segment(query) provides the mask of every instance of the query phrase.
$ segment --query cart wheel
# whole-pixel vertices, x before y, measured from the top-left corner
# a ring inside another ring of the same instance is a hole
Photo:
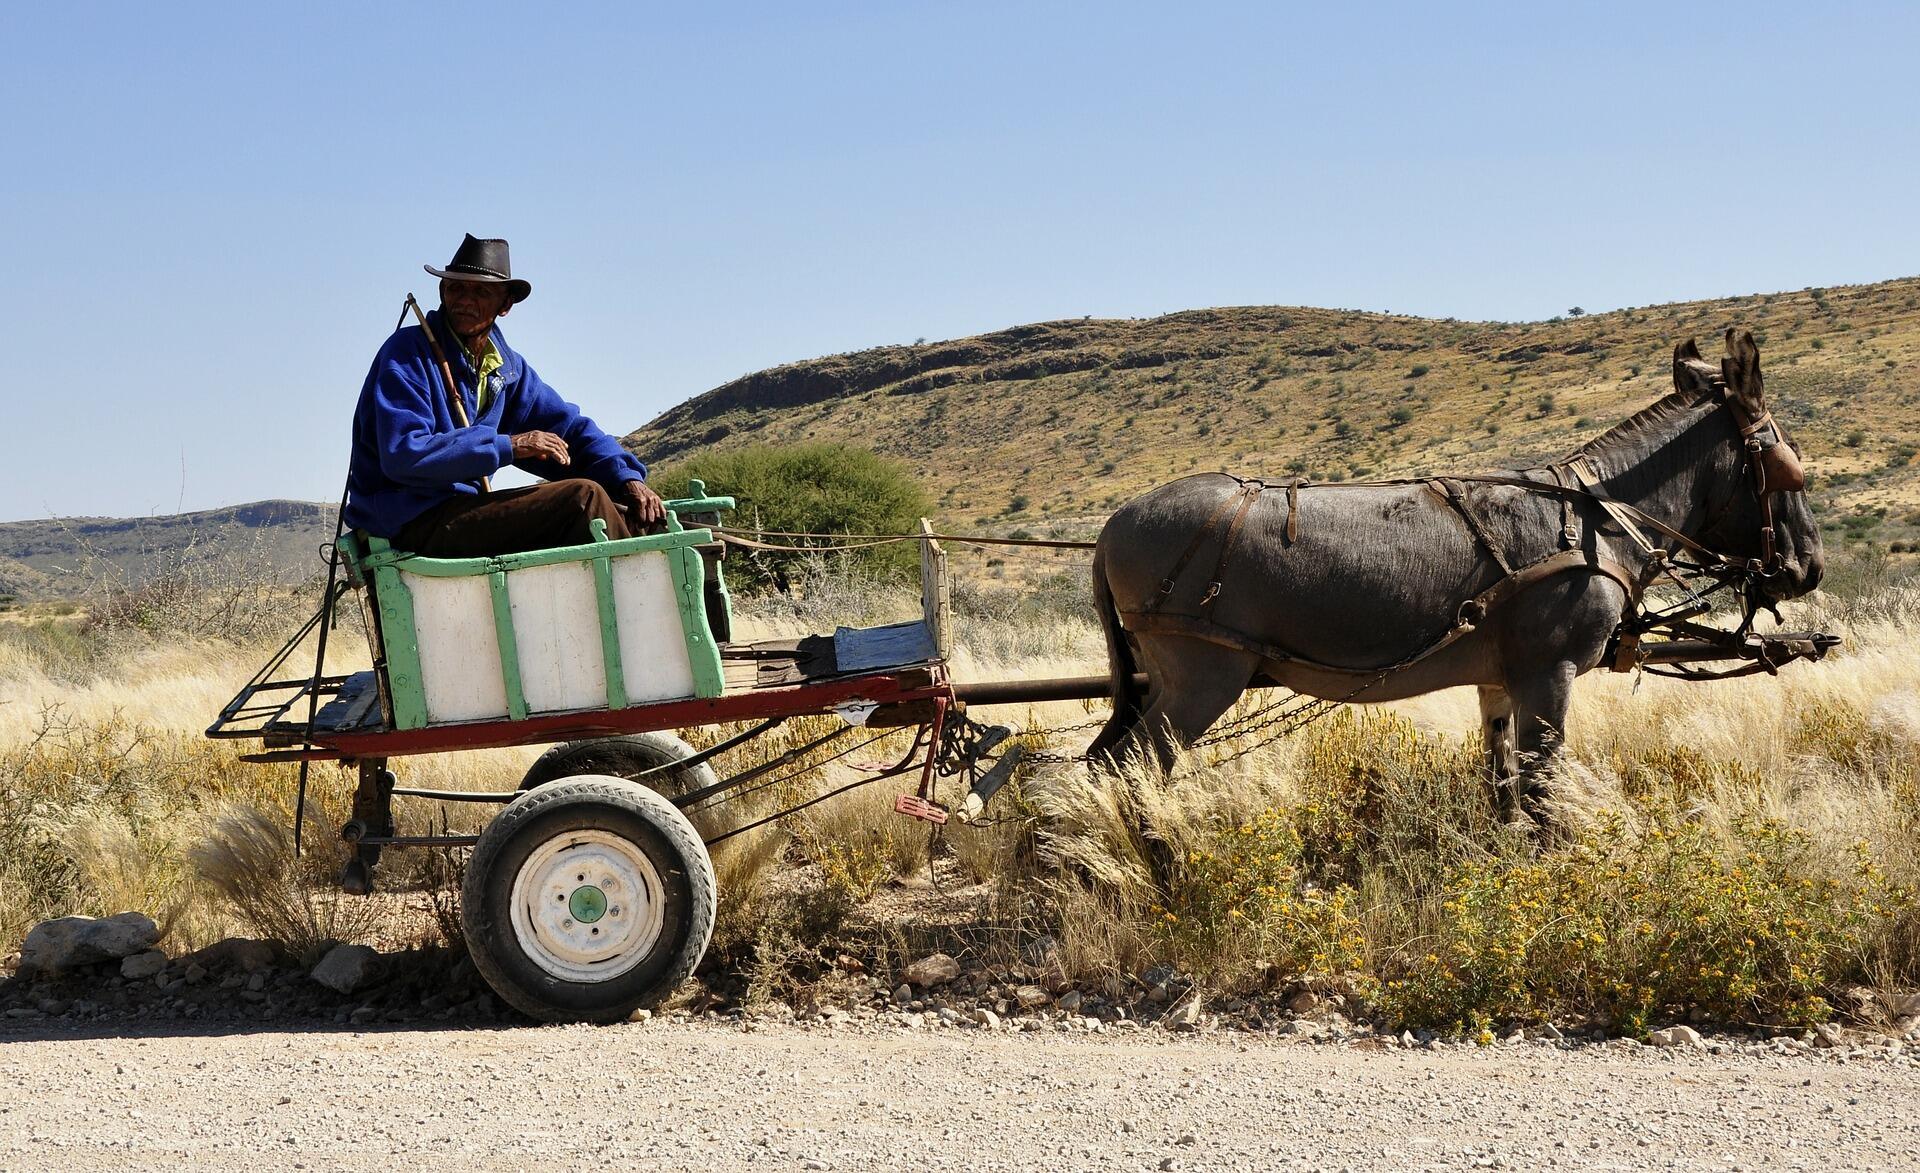
[[[574,741],[554,746],[532,764],[518,787],[523,791],[582,774],[607,775],[636,781],[671,799],[716,784],[718,779],[710,763],[658,772],[641,779],[637,775],[693,757],[695,750],[677,735],[655,732]],[[726,830],[717,807],[706,814],[692,817],[703,838]]]
[[[474,966],[505,1001],[539,1021],[616,1022],[667,997],[691,974],[705,952],[713,927],[716,899],[713,867],[700,837],[676,807],[644,786],[609,775],[584,775],[554,782],[522,795],[484,829],[470,859],[462,896],[462,918]]]

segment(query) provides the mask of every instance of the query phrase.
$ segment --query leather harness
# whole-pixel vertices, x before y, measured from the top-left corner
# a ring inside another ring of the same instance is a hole
[[[1501,474],[1474,474],[1411,480],[1358,481],[1316,485],[1301,477],[1278,482],[1233,476],[1239,487],[1219,502],[1152,594],[1137,609],[1118,612],[1123,627],[1129,632],[1183,635],[1332,674],[1380,677],[1415,666],[1478,629],[1495,607],[1539,581],[1578,569],[1604,575],[1621,585],[1627,599],[1623,618],[1633,613],[1651,582],[1664,573],[1691,594],[1691,589],[1673,571],[1668,550],[1647,537],[1648,528],[1700,557],[1709,567],[1765,575],[1779,572],[1785,560],[1776,547],[1771,495],[1775,489],[1793,491],[1805,485],[1789,447],[1784,458],[1776,450],[1786,447],[1784,432],[1765,411],[1738,429],[1761,505],[1761,559],[1730,559],[1631,504],[1610,498],[1584,454],[1548,467],[1551,482]],[[1434,642],[1405,659],[1383,667],[1353,668],[1327,664],[1255,638],[1213,621],[1212,612],[1222,592],[1225,573],[1253,507],[1270,488],[1286,492],[1285,543],[1291,546],[1299,537],[1299,494],[1301,489],[1403,486],[1420,483],[1453,510],[1501,572],[1500,580],[1458,605],[1452,627]],[[1558,550],[1516,568],[1473,509],[1466,489],[1469,484],[1508,486],[1559,497],[1562,506]],[[1641,552],[1647,562],[1638,574],[1599,548],[1582,549],[1573,505],[1582,499],[1596,503]],[[1214,567],[1193,616],[1161,611],[1195,556],[1230,512],[1231,518]],[[1624,639],[1610,667],[1627,672],[1637,664],[1637,638]],[[1772,429],[1773,444],[1761,444],[1759,432]],[[1722,402],[1739,417],[1736,401],[1729,395]],[[1774,466],[1781,485],[1770,482],[1768,463]]]

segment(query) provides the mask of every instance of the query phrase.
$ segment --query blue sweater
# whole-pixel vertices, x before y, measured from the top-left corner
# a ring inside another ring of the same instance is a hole
[[[615,491],[626,481],[645,480],[646,466],[542,381],[519,354],[508,348],[497,326],[490,338],[503,359],[486,413],[475,416],[474,371],[437,310],[427,314],[453,369],[471,426],[455,428],[433,352],[419,326],[405,326],[393,334],[377,353],[362,390],[354,418],[346,520],[348,525],[391,540],[407,522],[456,495],[476,495],[480,479],[511,463],[543,479],[590,478]],[[554,433],[568,443],[572,464],[564,466],[545,460],[513,461],[511,435],[535,430]]]

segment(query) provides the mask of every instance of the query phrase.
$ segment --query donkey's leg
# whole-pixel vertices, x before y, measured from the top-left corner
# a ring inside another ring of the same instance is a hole
[[[1478,690],[1481,713],[1485,758],[1498,808],[1504,821],[1514,823],[1524,818],[1516,782],[1520,771],[1514,734],[1515,707],[1511,695],[1501,686],[1481,686]]]
[[[1520,805],[1542,830],[1551,830],[1546,779],[1563,746],[1567,710],[1578,665],[1563,661],[1507,684],[1514,703],[1512,733],[1520,767],[1515,783]]]
[[[1142,651],[1149,664],[1150,698],[1134,731],[1132,744],[1148,743],[1163,771],[1171,769],[1176,753],[1191,744],[1238,701],[1262,661],[1257,655],[1190,638],[1167,637],[1142,641]]]

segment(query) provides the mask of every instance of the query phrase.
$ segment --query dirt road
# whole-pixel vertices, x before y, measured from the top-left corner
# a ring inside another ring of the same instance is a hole
[[[971,1030],[837,1029],[656,1022],[615,1028],[155,1033],[132,1037],[46,1028],[0,1034],[0,1169],[513,1169],[544,1168],[989,1169],[1915,1168],[1920,1150],[1920,1069],[1909,1059],[1832,1060],[1520,1045],[1475,1049],[1365,1051],[1241,1036],[1000,1034]]]

